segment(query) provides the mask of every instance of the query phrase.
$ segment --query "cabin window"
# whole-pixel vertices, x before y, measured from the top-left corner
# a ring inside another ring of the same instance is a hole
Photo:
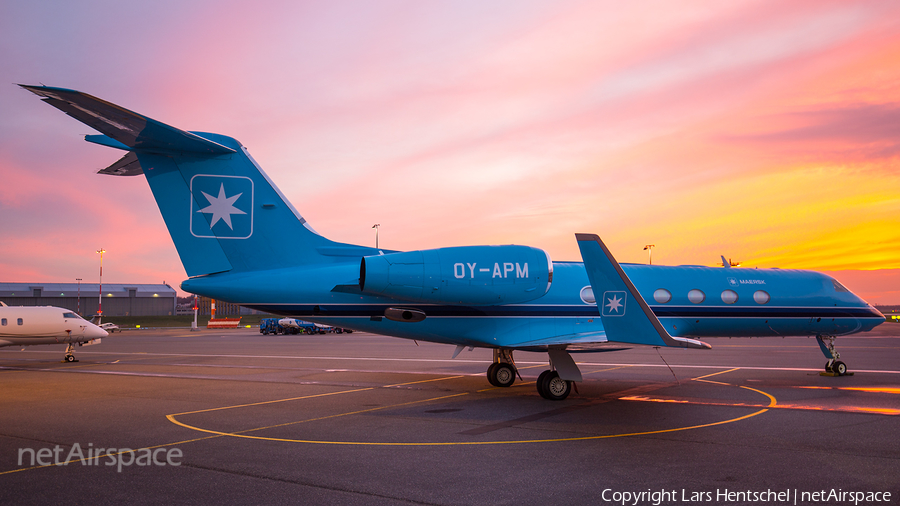
[[[672,296],[670,292],[665,289],[658,289],[653,293],[654,300],[658,303],[663,304],[667,303],[671,300]]]
[[[770,295],[765,291],[759,290],[754,293],[753,297],[755,302],[759,304],[764,304],[768,303],[770,299]]]
[[[583,302],[587,304],[596,304],[596,300],[591,286],[586,286],[581,290],[580,295]]]
[[[7,320],[6,318],[2,318],[2,320],[0,320],[0,325],[5,326],[7,326]]]
[[[23,320],[22,318],[18,318],[17,320],[17,324],[19,325],[23,325]]]
[[[738,294],[732,290],[726,290],[722,292],[721,297],[722,301],[727,304],[734,304],[738,299]]]
[[[698,289],[693,289],[688,292],[688,298],[691,303],[698,304],[702,303],[705,299],[705,293]]]

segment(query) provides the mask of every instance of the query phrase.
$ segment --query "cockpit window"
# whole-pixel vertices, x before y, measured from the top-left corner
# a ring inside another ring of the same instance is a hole
[[[835,279],[832,279],[832,282],[836,291],[839,292],[848,292],[850,291],[839,282]]]
[[[74,318],[76,319],[80,317],[75,313],[71,312],[67,312],[63,314],[64,318]]]

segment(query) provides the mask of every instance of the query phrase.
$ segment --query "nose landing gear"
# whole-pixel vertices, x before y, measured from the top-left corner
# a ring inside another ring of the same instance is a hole
[[[77,362],[79,361],[75,359],[74,354],[74,345],[73,343],[69,343],[66,349],[64,358],[64,362]]]
[[[834,342],[837,336],[825,335],[816,335],[817,341],[823,353],[828,360],[825,365],[825,372],[819,373],[824,376],[837,376],[852,375],[855,373],[848,372],[846,364],[840,360],[840,353],[835,350]]]

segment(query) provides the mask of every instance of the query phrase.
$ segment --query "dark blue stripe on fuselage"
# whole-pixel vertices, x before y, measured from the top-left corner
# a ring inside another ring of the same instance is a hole
[[[421,310],[429,317],[563,317],[594,318],[599,316],[596,306],[546,306],[536,305],[482,306],[477,307],[424,305],[398,303],[389,305],[379,304],[350,305],[266,304],[246,304],[247,307],[271,313],[295,316],[350,317],[362,317],[383,316],[387,307],[403,307]],[[883,318],[876,310],[866,307],[853,308],[803,307],[708,307],[674,306],[670,307],[652,306],[653,312],[660,318],[863,318]]]

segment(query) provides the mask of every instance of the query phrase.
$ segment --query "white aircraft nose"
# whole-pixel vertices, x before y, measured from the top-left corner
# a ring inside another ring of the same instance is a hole
[[[89,324],[85,331],[85,337],[93,339],[105,337],[109,335],[107,331],[93,324]]]

